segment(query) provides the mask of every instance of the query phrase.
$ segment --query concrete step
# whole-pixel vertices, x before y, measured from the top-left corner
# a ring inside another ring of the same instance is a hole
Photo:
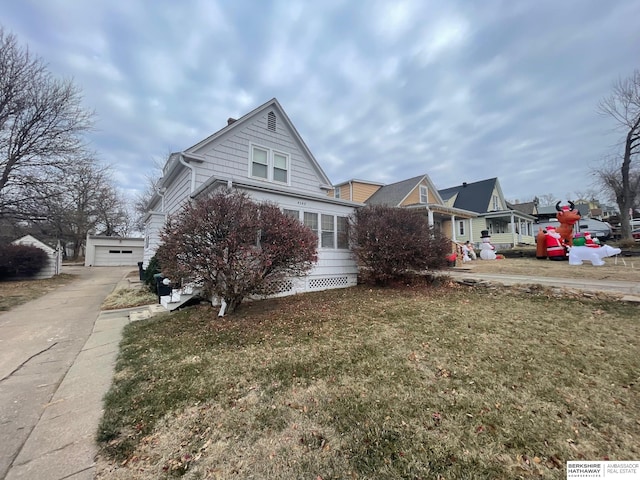
[[[197,296],[197,294],[181,294],[178,296],[174,294],[160,297],[160,305],[169,311],[173,311],[180,307],[193,298]]]
[[[154,304],[152,305],[148,305],[137,310],[131,311],[129,314],[129,319],[131,322],[146,319],[151,317],[158,313],[166,312],[167,310],[162,305],[158,304]]]

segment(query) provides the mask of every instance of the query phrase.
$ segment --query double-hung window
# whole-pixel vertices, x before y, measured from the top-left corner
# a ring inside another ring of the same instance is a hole
[[[336,217],[337,223],[337,249],[347,249],[349,245],[348,244],[348,221],[347,217],[338,216]]]
[[[428,202],[428,189],[425,185],[420,185],[419,189],[420,197],[420,203],[423,204],[427,204]]]
[[[321,217],[321,247],[326,248],[335,248],[334,237],[335,228],[334,225],[334,216],[322,214]]]
[[[304,225],[305,225],[311,229],[317,236],[318,234],[318,213],[304,212]]]
[[[288,154],[264,147],[251,145],[250,152],[250,176],[254,178],[258,178],[273,182],[285,184],[289,184],[290,158]]]

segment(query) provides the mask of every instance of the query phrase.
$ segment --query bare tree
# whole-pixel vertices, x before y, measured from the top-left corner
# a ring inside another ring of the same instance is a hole
[[[557,201],[557,199],[555,195],[551,193],[546,193],[548,194],[540,195],[538,196],[539,206],[550,206],[554,205]]]
[[[92,157],[77,160],[75,164],[57,177],[57,188],[39,202],[30,215],[32,224],[38,227],[46,236],[53,236],[72,245],[74,260],[81,254],[87,234],[92,233],[109,236],[124,236],[130,231],[131,219],[126,207],[127,201],[114,185],[109,167],[99,165]]]
[[[0,25],[0,216],[20,216],[23,202],[42,199],[59,172],[67,169],[84,147],[81,135],[90,128],[92,114],[82,108],[80,92],[70,80],[60,80],[53,77],[41,59],[30,54],[28,49],[19,45],[14,35],[6,33]]]
[[[140,232],[145,232],[145,219],[149,209],[149,205],[157,193],[158,185],[163,173],[163,166],[170,157],[171,153],[169,150],[164,158],[155,157],[152,161],[154,169],[145,176],[145,185],[143,190],[136,195],[133,206],[134,215],[133,226]]]
[[[638,177],[633,164],[640,153],[640,70],[636,70],[629,78],[618,80],[614,85],[611,95],[602,100],[599,105],[600,113],[612,117],[625,136],[622,142],[623,148],[618,172],[611,165],[598,169],[593,172],[599,177],[601,185],[611,191],[620,210],[621,230],[622,239],[631,239],[630,217],[629,211],[634,205],[638,197]]]

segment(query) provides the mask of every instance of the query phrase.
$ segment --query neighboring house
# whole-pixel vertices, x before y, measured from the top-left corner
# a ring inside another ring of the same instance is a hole
[[[85,266],[134,266],[143,261],[144,247],[144,238],[119,237],[94,235],[87,235],[86,243]]]
[[[385,205],[395,207],[411,208],[423,212],[427,216],[429,225],[437,228],[454,241],[466,240],[474,235],[471,229],[472,219],[477,216],[475,212],[446,205],[428,175],[421,175],[408,179],[380,187],[369,197],[364,201],[368,205]],[[479,231],[477,236],[479,240]]]
[[[24,245],[36,247],[46,252],[47,256],[47,260],[44,266],[37,274],[29,278],[38,279],[50,278],[61,273],[62,267],[62,249],[59,242],[56,248],[46,244],[31,235],[26,235],[10,243],[20,245]]]
[[[359,204],[351,201],[329,197],[326,193],[333,188],[329,180],[278,101],[274,98],[238,119],[228,119],[226,127],[181,152],[172,153],[163,168],[163,177],[159,180],[156,193],[150,202],[145,222],[144,268],[159,246],[161,232],[168,216],[177,213],[190,200],[211,193],[220,188],[235,188],[248,193],[255,201],[270,201],[278,204],[285,213],[295,217],[312,229],[318,235],[318,261],[309,274],[304,277],[281,283],[274,289],[273,294],[286,295],[301,292],[351,286],[357,284],[357,265],[349,249],[346,236],[347,218]]]
[[[530,202],[522,202],[514,203],[506,202],[507,208],[509,209],[516,210],[523,213],[528,215],[537,216],[538,212],[538,208],[539,202],[537,198]]]
[[[363,180],[353,179],[334,185],[332,190],[329,191],[329,196],[342,199],[363,203],[375,193],[379,189],[385,184]]]
[[[461,185],[440,190],[439,193],[445,204],[451,207],[476,213],[477,217],[473,219],[469,234],[458,235],[458,240],[469,240],[477,243],[481,231],[485,230],[489,232],[492,244],[503,248],[515,246],[519,244],[535,244],[535,234],[533,224],[535,220],[534,216],[508,206],[497,178],[493,178],[471,183],[463,182]]]

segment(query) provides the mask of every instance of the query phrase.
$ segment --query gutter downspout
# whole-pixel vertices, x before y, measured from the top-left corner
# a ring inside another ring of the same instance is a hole
[[[165,197],[166,187],[160,189],[156,189],[156,193],[161,197],[161,212],[165,213]]]
[[[350,201],[354,201],[353,198],[353,183],[351,179],[349,182],[350,191],[350,195],[349,199]]]
[[[178,158],[180,163],[191,170],[191,182],[190,193],[193,194],[195,190],[195,186],[196,180],[195,176],[196,172],[195,171],[195,167],[189,163],[184,159],[184,155],[181,153]]]

